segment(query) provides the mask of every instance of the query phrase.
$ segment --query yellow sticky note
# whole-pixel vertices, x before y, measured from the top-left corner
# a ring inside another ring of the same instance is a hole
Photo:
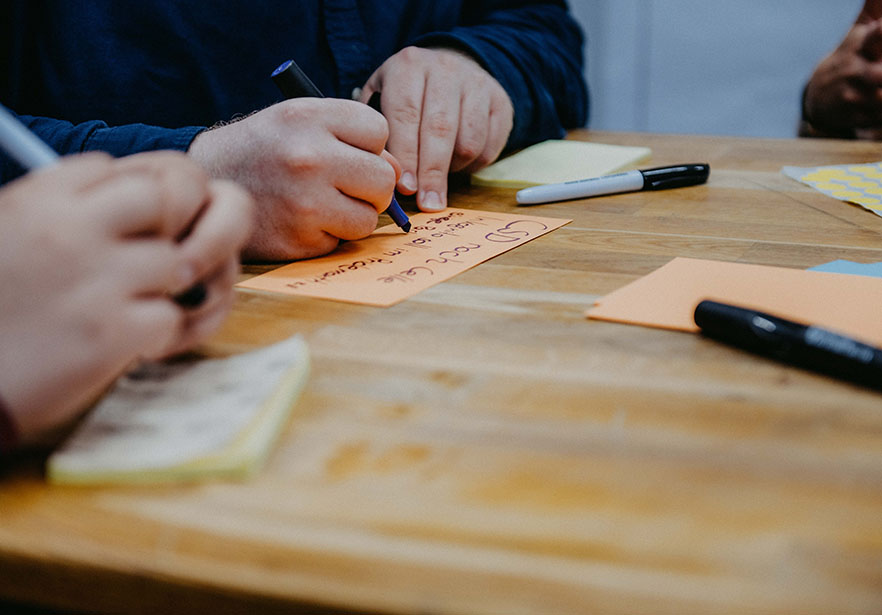
[[[78,427],[71,437],[50,457],[47,466],[47,479],[52,483],[81,485],[172,483],[222,478],[246,478],[255,474],[268,456],[307,380],[310,363],[307,342],[297,336],[251,352],[224,358],[195,358],[165,363],[145,364],[120,379]]]
[[[549,140],[524,149],[493,164],[472,175],[472,184],[495,187],[520,188],[551,183],[558,183],[606,175],[636,164],[651,156],[651,149],[644,147],[622,146],[577,141]]]

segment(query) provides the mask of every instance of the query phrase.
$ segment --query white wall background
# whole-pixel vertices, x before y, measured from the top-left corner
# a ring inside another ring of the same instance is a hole
[[[838,44],[862,6],[861,0],[570,0],[570,7],[587,32],[587,76],[592,95],[591,128],[605,130],[782,137],[795,137],[802,88],[817,62]]]

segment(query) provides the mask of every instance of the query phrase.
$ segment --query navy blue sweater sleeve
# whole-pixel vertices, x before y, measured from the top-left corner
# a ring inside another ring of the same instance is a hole
[[[459,48],[471,54],[498,80],[511,98],[515,111],[514,125],[506,148],[518,148],[541,140],[563,136],[566,129],[584,126],[588,118],[589,103],[587,86],[583,76],[583,35],[580,28],[568,11],[565,2],[507,1],[472,2],[464,12],[463,25],[448,32],[429,33],[415,40],[414,44],[425,47],[440,46]]]
[[[110,127],[102,121],[91,121],[75,124],[66,121],[40,117],[21,115],[19,119],[57,152],[62,155],[97,150],[107,152],[115,156],[122,156],[139,152],[163,149],[186,151],[196,135],[204,129],[203,127],[187,127],[176,129],[171,129],[141,124],[133,124],[115,127]],[[24,171],[18,164],[3,155],[0,167],[0,183],[4,183],[20,175]]]

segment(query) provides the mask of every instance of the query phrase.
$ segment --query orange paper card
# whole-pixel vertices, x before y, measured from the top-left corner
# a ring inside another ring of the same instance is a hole
[[[244,288],[315,297],[378,306],[390,306],[502,253],[567,224],[571,221],[522,215],[449,208],[443,212],[433,214],[421,213],[411,216],[412,231],[405,234],[394,225],[384,226],[365,239],[344,243],[333,253],[324,257],[290,264],[242,282],[236,285]]]
[[[753,309],[799,322],[829,328],[873,344],[882,345],[882,319],[879,314],[882,303],[882,279],[859,276],[725,262],[677,258],[656,271],[598,300],[587,313],[588,318],[687,331],[698,331],[693,318],[695,308],[701,300],[708,299]]]

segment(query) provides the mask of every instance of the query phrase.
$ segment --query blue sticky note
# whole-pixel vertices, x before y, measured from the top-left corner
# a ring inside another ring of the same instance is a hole
[[[810,268],[809,271],[817,271],[833,273],[839,273],[877,277],[882,277],[882,262],[871,263],[867,264],[854,262],[846,260],[836,260]]]

